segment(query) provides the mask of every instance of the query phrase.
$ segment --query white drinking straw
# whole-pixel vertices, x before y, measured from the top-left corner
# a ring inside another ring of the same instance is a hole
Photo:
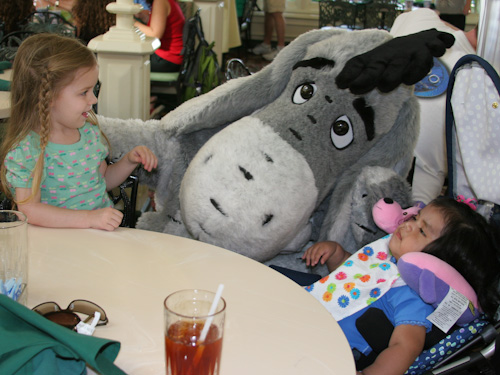
[[[224,284],[219,284],[218,288],[216,292],[215,296],[209,311],[209,316],[202,330],[199,340],[199,342],[204,342],[207,335],[213,319],[213,314],[214,314],[219,301],[221,297],[222,292],[224,288]]]

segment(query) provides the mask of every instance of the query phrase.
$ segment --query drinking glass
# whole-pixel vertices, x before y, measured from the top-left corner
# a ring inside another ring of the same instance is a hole
[[[27,301],[28,263],[27,230],[27,218],[23,213],[11,210],[0,210],[0,292],[25,305]]]
[[[214,313],[209,314],[215,294],[209,291],[193,289],[176,291],[168,296],[164,302],[165,338],[166,362],[166,375],[219,375],[226,304],[223,298],[219,300]],[[205,338],[202,337],[203,327],[209,323],[209,328]]]

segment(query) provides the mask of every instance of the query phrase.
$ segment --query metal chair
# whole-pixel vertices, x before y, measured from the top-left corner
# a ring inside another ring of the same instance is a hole
[[[32,31],[15,31],[6,35],[0,39],[0,61],[13,61],[19,47],[24,40],[32,35],[36,33]]]
[[[365,28],[375,28],[389,30],[394,22],[396,18],[403,10],[397,0],[374,0],[366,4],[366,15]]]
[[[49,32],[71,37],[76,37],[77,32],[76,26],[75,26],[62,17],[59,13],[47,10],[39,10],[31,13],[25,20],[26,24],[23,28],[23,30],[38,32]]]
[[[241,59],[236,58],[232,58],[227,62],[225,76],[227,81],[236,78],[248,76],[252,74],[248,67],[245,64]]]
[[[319,29],[326,26],[341,27],[352,29],[356,28],[356,21],[357,13],[356,4],[347,1],[339,0],[319,0]]]
[[[123,205],[122,211],[123,215],[122,223],[119,225],[122,227],[134,228],[137,220],[136,209],[139,181],[138,177],[134,175],[130,175],[120,186],[113,190],[109,192],[110,197],[114,205],[116,205],[121,202]]]

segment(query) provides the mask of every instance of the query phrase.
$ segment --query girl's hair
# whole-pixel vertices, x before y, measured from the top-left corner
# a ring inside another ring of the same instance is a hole
[[[15,147],[33,130],[39,134],[41,152],[39,156],[32,175],[32,196],[36,195],[40,186],[44,165],[44,151],[48,142],[51,123],[50,115],[52,102],[57,99],[58,95],[63,88],[71,83],[79,69],[92,69],[97,63],[94,54],[80,42],[76,39],[48,33],[42,33],[27,38],[19,48],[14,61],[11,88],[11,114],[8,121],[0,153],[1,170],[0,168],[1,188],[8,197],[12,198],[6,179],[6,170],[4,161],[7,153]],[[96,124],[95,117],[91,116],[88,121]]]
[[[500,303],[499,284],[500,279],[499,236],[498,231],[486,221],[484,217],[474,211],[466,204],[458,202],[450,198],[441,197],[432,201],[429,205],[436,208],[442,213],[445,224],[440,237],[428,245],[423,251],[430,254],[434,255],[452,266],[465,278],[476,292],[480,304],[485,313],[493,317]]]

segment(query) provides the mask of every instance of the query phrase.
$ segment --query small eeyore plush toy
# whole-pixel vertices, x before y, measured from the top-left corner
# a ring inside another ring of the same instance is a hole
[[[201,96],[186,102],[159,120],[142,121],[99,118],[103,130],[110,140],[113,157],[118,158],[134,146],[144,144],[151,148],[159,158],[159,169],[149,174],[139,170],[140,181],[155,189],[156,212],[143,213],[138,222],[138,228],[185,236],[226,248],[262,262],[270,262],[301,270],[299,253],[310,240],[337,240],[353,253],[360,246],[382,236],[371,219],[371,208],[379,198],[389,196],[405,205],[410,205],[409,189],[403,178],[409,171],[418,132],[418,106],[411,86],[425,76],[432,66],[432,56],[441,56],[454,40],[451,35],[433,30],[394,39],[386,32],[377,30],[350,31],[331,29],[308,31],[284,48],[270,65],[250,76],[232,80]],[[285,253],[293,254],[280,260],[277,256]]]

